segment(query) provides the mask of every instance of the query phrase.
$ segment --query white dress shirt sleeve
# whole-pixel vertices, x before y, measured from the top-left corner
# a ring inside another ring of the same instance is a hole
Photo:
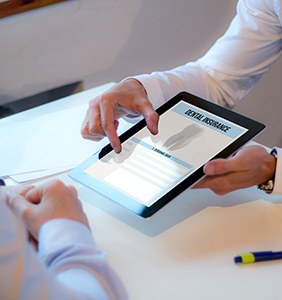
[[[134,77],[144,85],[149,97],[155,108],[169,99],[181,91],[187,91],[221,105],[229,107],[233,107],[236,102],[243,98],[280,55],[282,46],[281,33],[281,0],[239,0],[237,7],[237,13],[226,32],[201,59],[195,62],[191,62],[168,71],[154,73]]]
[[[39,242],[39,253],[36,252],[27,240],[27,235],[23,225],[6,206],[1,200],[0,203],[0,299],[102,299],[104,300],[115,299],[123,300],[128,298],[125,289],[118,276],[110,267],[107,261],[106,255],[97,248],[89,229],[77,222],[63,219],[52,220],[44,224],[40,231]]]
[[[153,104],[154,108],[156,108],[181,91],[186,91],[221,105],[231,108],[240,100],[245,96],[277,59],[280,56],[282,47],[282,31],[281,27],[282,15],[282,0],[239,0],[237,6],[237,13],[224,35],[219,39],[216,42],[206,54],[196,62],[191,62],[179,67],[163,72],[155,72],[134,77],[141,82],[147,91],[148,97]],[[282,193],[282,158],[281,151],[279,150],[275,183],[274,193]]]

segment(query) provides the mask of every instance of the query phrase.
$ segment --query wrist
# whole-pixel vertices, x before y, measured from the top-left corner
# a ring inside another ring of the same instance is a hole
[[[144,86],[138,79],[132,78],[128,77],[130,78],[126,78],[120,82],[123,83],[129,84],[131,89],[138,90],[139,92],[140,93],[146,95],[147,98],[147,92]]]

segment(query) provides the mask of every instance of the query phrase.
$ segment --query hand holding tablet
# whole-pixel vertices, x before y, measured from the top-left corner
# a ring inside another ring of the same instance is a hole
[[[109,144],[99,152],[71,171],[69,175],[76,180],[143,217],[149,217],[183,191],[199,180],[203,175],[203,166],[211,159],[228,157],[264,129],[264,125],[234,112],[185,92],[182,92],[157,109],[159,116],[159,131],[158,135],[152,135],[147,128],[145,120],[143,119],[120,137],[123,151],[119,154],[115,153]]]

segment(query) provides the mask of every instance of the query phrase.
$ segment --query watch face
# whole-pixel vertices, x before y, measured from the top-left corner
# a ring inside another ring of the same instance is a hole
[[[265,191],[266,193],[270,193],[272,192],[274,187],[274,183],[272,179],[263,184],[259,184],[258,187],[261,190]]]

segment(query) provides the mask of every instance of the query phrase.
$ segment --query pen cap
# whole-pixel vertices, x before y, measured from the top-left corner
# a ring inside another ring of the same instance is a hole
[[[234,257],[234,263],[242,263],[242,257],[241,256],[238,256]]]

